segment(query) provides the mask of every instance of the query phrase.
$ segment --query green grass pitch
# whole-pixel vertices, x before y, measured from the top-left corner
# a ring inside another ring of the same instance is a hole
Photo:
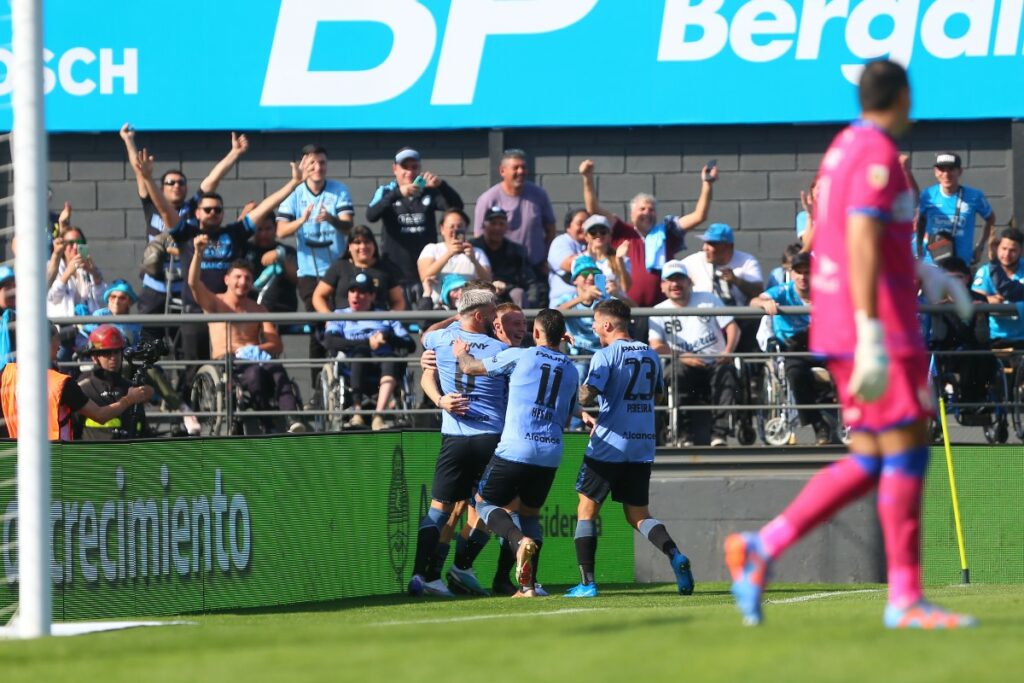
[[[196,625],[149,628],[29,642],[0,641],[3,681],[77,681],[153,683],[164,681],[513,681],[521,683],[540,681],[887,681],[936,683],[940,681],[1002,681],[1017,678],[1024,663],[1024,593],[1019,586],[978,585],[929,589],[929,597],[947,607],[977,615],[982,626],[970,632],[888,632],[880,624],[885,595],[883,586],[771,585],[765,623],[760,628],[743,628],[725,584],[699,584],[696,595],[682,598],[669,586],[606,586],[598,599],[572,600],[556,597],[521,600],[501,598],[443,600],[388,597],[273,610],[183,617]]]

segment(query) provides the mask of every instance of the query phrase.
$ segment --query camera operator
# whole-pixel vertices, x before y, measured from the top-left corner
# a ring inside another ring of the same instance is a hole
[[[92,370],[82,374],[78,381],[79,386],[87,397],[99,406],[109,405],[127,396],[133,385],[121,374],[124,358],[125,338],[115,325],[105,324],[98,327],[89,334],[87,354],[91,356],[95,364]],[[142,403],[135,403],[120,415],[102,423],[85,416],[82,424],[82,439],[96,441],[137,438],[147,436],[149,431]],[[147,401],[153,394],[152,388],[145,387]]]

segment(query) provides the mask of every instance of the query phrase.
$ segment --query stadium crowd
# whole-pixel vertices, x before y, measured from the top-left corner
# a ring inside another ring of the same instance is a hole
[[[96,403],[120,401],[136,379],[155,388],[148,410],[180,411],[185,416],[172,435],[198,434],[209,417],[194,417],[197,369],[203,361],[231,359],[238,386],[238,410],[280,411],[286,420],[262,419],[260,430],[297,432],[337,424],[316,416],[330,409],[344,414],[344,427],[382,429],[392,426],[396,410],[416,406],[403,357],[416,351],[421,326],[389,319],[389,311],[456,310],[465,291],[482,285],[494,291],[503,315],[533,308],[592,312],[603,300],[663,310],[664,315],[634,318],[632,333],[665,359],[671,410],[659,414],[659,441],[682,446],[754,442],[754,411],[737,409],[766,402],[766,363],[734,354],[788,353],[778,375],[798,409],[798,424],[811,426],[817,444],[836,443],[843,429],[835,412],[812,406],[835,399],[807,351],[808,315],[780,314],[779,306],[809,306],[815,185],[801,195],[805,211],[796,217],[796,238],[775,268],[736,248],[733,227],[719,222],[705,226],[697,249],[686,249],[686,235],[707,222],[719,169],[710,161],[692,181],[700,187],[691,213],[661,216],[656,197],[641,192],[629,202],[628,216],[618,217],[601,205],[594,161],[580,163],[581,203],[560,221],[544,188],[529,180],[529,156],[523,149],[505,150],[498,169],[501,180],[478,197],[471,217],[457,188],[430,171],[430,164],[412,147],[397,149],[391,167],[394,179],[377,188],[362,218],[344,181],[330,177],[328,149],[307,144],[290,164],[287,182],[266,198],[252,198],[238,216],[227,217],[218,184],[251,146],[246,136],[232,133],[228,152],[195,187],[177,168],[156,173],[151,152],[136,147],[134,129],[126,123],[119,133],[134,175],[148,241],[138,283],[104,278],[102,253],[93,252],[67,201],[48,229],[47,310],[51,317],[81,315],[295,312],[338,313],[381,311],[381,321],[347,320],[280,328],[272,323],[111,324],[61,327],[56,361],[85,387],[105,355],[125,355],[115,369],[127,379],[94,394]],[[920,191],[904,155],[900,163],[919,199],[913,248],[918,257],[970,282],[978,302],[1017,302],[1024,314],[1023,234],[1014,228],[995,230],[996,216],[982,191],[962,184],[963,164],[957,153],[941,153],[934,160],[935,183]],[[921,320],[933,351],[1024,348],[1022,317],[980,315],[970,324],[945,315]],[[283,333],[308,335],[308,359],[349,359],[337,366],[346,383],[343,400],[333,404],[318,395],[329,390],[319,366],[310,370],[314,396],[302,402],[291,370],[281,363]],[[963,404],[984,403],[999,362],[989,354],[938,360],[957,383],[945,385]],[[600,345],[591,316],[567,318],[566,350],[581,376]],[[85,438],[121,438],[149,433],[143,415],[127,430],[118,418],[107,425],[77,424]],[[13,322],[15,272],[0,267],[0,310],[6,323]],[[766,315],[737,317],[709,310],[707,315],[672,316],[676,308],[717,309],[753,305]],[[961,421],[996,429],[992,408],[964,408]],[[161,356],[186,362],[173,383],[153,365]],[[13,359],[17,340],[7,323],[0,338],[0,355]],[[532,344],[524,318],[519,339]]]

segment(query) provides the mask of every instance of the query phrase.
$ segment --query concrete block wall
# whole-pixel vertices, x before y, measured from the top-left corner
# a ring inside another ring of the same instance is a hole
[[[656,472],[651,480],[650,501],[652,513],[662,521],[681,549],[690,558],[696,581],[729,581],[723,558],[723,541],[731,533],[758,529],[777,515],[782,509],[805,485],[810,475],[788,474],[747,475],[743,476],[659,477]],[[886,579],[883,541],[875,510],[875,498],[873,494],[849,506],[809,535],[773,565],[774,581],[804,583],[884,583]],[[674,582],[674,575],[664,555],[641,535],[635,534],[635,561],[637,582]]]
[[[729,223],[737,230],[738,247],[756,254],[768,268],[775,265],[785,245],[794,240],[794,217],[799,208],[799,192],[811,183],[822,154],[839,126],[732,126],[379,132],[317,132],[249,133],[252,148],[220,185],[230,217],[249,199],[259,199],[275,189],[288,177],[288,163],[305,143],[320,142],[330,151],[330,176],[346,183],[355,197],[357,222],[365,222],[365,209],[378,185],[391,179],[390,163],[396,150],[408,144],[422,151],[425,168],[441,175],[459,191],[471,212],[479,194],[497,180],[493,149],[521,147],[529,153],[533,179],[547,189],[559,216],[582,203],[578,165],[585,158],[595,159],[602,204],[626,217],[628,200],[639,191],[656,195],[662,215],[691,211],[700,189],[699,170],[709,159],[716,158],[721,172],[709,220]],[[106,278],[125,277],[135,282],[144,242],[144,227],[132,171],[126,162],[123,145],[116,133],[52,135],[50,142],[51,209],[58,210],[65,199],[74,205],[74,223],[84,228]],[[902,146],[910,152],[917,180],[924,186],[933,183],[931,167],[936,151],[954,150],[963,156],[967,169],[963,181],[986,192],[1003,224],[1014,209],[1013,188],[1024,180],[1013,176],[1015,158],[1011,121],[995,121],[919,123]],[[194,188],[230,147],[228,132],[138,132],[136,141],[157,156],[156,171],[180,167]],[[691,238],[687,249],[696,249],[699,243]]]

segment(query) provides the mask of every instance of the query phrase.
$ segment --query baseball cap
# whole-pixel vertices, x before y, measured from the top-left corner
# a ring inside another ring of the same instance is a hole
[[[411,159],[419,161],[421,158],[420,153],[414,149],[406,147],[401,149],[396,153],[395,160],[395,164],[400,164],[406,160]]]
[[[583,229],[588,232],[595,227],[603,227],[610,230],[610,225],[606,217],[600,214],[596,214],[589,217],[583,224]]]
[[[939,167],[950,166],[961,169],[962,163],[961,157],[955,153],[949,152],[945,152],[937,154],[934,166]]]
[[[122,292],[128,296],[133,303],[138,301],[138,297],[129,283],[123,279],[116,279],[103,293],[102,299],[106,301],[113,292],[118,291]]]
[[[349,285],[349,289],[355,289],[359,291],[370,292],[376,290],[376,284],[366,271],[360,270],[355,276]]]
[[[450,275],[444,278],[440,294],[440,299],[443,304],[447,306],[452,307],[450,296],[453,291],[459,289],[464,288],[467,283],[466,278],[456,275]]]
[[[710,225],[706,232],[699,238],[706,242],[722,242],[731,244],[735,242],[732,228],[726,224],[722,223],[715,223]]]
[[[680,260],[670,260],[665,263],[661,271],[661,276],[662,280],[667,280],[678,275],[688,276],[688,271],[684,263]]]
[[[587,255],[580,256],[574,261],[572,269],[572,279],[574,280],[582,274],[585,274],[589,272],[599,273],[601,272],[593,258]]]
[[[15,274],[14,269],[6,265],[2,265],[0,268],[0,285],[2,285],[8,281],[15,279]]]
[[[488,221],[494,218],[503,218],[507,219],[507,212],[501,207],[497,205],[494,205],[487,208],[483,220]]]

